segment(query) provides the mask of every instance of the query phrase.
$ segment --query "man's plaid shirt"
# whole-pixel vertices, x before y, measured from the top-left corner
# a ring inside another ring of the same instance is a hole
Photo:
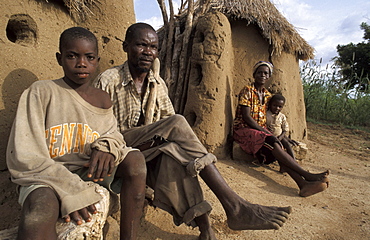
[[[121,131],[137,126],[142,111],[145,116],[145,110],[149,95],[150,90],[149,85],[152,82],[157,85],[157,96],[153,118],[153,123],[161,119],[169,116],[175,114],[172,104],[168,96],[168,91],[166,85],[162,78],[155,79],[151,69],[148,76],[148,84],[143,100],[142,100],[135,87],[129,68],[127,61],[122,65],[118,66],[109,69],[100,74],[94,82],[94,86],[99,88],[109,93],[111,99],[113,104],[113,110],[117,120],[119,129]]]

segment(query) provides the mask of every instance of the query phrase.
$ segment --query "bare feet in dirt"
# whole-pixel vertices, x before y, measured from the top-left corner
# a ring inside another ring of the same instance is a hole
[[[278,229],[287,221],[288,216],[291,212],[291,207],[284,207],[264,206],[256,204],[252,204],[245,201],[239,205],[239,209],[235,209],[233,213],[227,213],[227,222],[230,229],[235,230],[257,230]]]
[[[306,182],[302,188],[300,189],[299,196],[303,197],[307,197],[323,191],[327,189],[329,185],[329,182],[324,179],[323,181],[307,182],[306,180]]]
[[[329,170],[327,170],[324,172],[315,174],[311,173],[310,172],[308,176],[304,176],[305,180],[308,181],[312,182],[319,181],[324,181],[322,180],[328,181],[327,176],[328,178],[329,172]]]

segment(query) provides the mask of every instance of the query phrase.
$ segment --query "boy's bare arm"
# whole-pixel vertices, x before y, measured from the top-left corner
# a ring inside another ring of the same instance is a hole
[[[282,133],[277,137],[280,141],[284,139],[285,137],[286,139],[286,134],[285,136],[286,131],[282,131]]]

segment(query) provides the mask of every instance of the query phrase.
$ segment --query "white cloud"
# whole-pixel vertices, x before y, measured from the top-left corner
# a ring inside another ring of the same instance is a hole
[[[155,0],[134,0],[135,8],[136,21],[139,22],[144,22],[149,24],[153,26],[154,29],[157,29],[163,26],[163,21],[162,14],[157,1]],[[172,1],[174,12],[174,14],[177,14],[180,7],[181,1],[182,0],[174,0]],[[165,2],[167,9],[166,8],[168,16],[170,13],[169,7],[168,5],[168,1],[166,0]]]
[[[161,14],[158,18],[158,16],[154,16],[150,18],[142,20],[137,20],[138,22],[142,22],[150,24],[153,28],[157,30],[158,29],[163,26],[163,20]]]
[[[369,17],[370,1],[356,0],[349,1],[343,0],[329,0],[325,1],[319,0],[273,0],[276,6],[282,14],[286,17],[289,22],[293,24],[301,35],[309,44],[315,48],[315,54],[317,59],[323,58],[323,63],[325,64],[337,55],[336,46],[339,44],[357,43],[362,41],[363,32],[360,28],[360,24],[365,21],[369,22]]]

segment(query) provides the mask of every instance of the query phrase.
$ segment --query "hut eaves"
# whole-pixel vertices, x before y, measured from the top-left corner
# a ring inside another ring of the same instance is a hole
[[[245,19],[250,24],[256,24],[261,29],[261,33],[269,42],[272,46],[273,50],[273,54],[279,54],[283,51],[296,55],[300,59],[305,61],[314,57],[314,48],[307,43],[300,35],[294,27],[277,9],[271,1],[267,0],[212,0],[211,9],[219,11],[226,15],[230,19]]]

